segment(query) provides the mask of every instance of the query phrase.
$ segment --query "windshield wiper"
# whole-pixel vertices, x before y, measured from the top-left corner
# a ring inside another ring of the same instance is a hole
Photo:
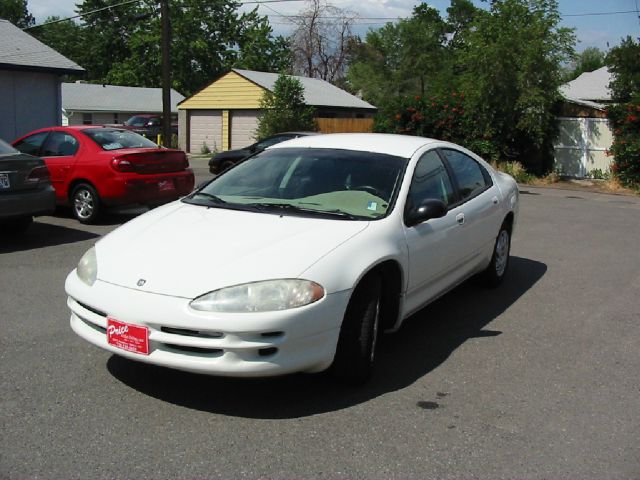
[[[351,220],[357,220],[361,218],[338,209],[330,210],[322,210],[311,208],[307,208],[297,205],[289,204],[267,203],[251,203],[247,205],[261,211],[276,211],[280,210],[300,213],[311,214],[319,216],[323,216],[338,217]]]
[[[204,197],[207,201],[205,206],[224,206],[228,205],[228,203],[215,195],[200,191],[196,191],[189,196],[182,200],[190,203],[194,203],[202,205],[201,201],[194,201],[195,197]]]

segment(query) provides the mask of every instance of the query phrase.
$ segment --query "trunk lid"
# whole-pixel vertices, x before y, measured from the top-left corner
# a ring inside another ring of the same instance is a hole
[[[24,154],[11,153],[0,154],[0,193],[32,190],[38,188],[41,182],[49,181],[49,174],[43,160],[39,158]]]
[[[189,163],[185,153],[180,150],[159,148],[157,149],[126,149],[117,152],[112,161],[112,165],[115,170],[123,172],[132,172],[140,174],[156,174],[178,172],[183,171],[189,167]]]

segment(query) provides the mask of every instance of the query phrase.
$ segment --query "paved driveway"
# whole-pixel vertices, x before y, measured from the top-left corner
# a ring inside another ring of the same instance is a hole
[[[532,188],[523,191],[520,223],[513,245],[513,256],[506,285],[490,292],[467,283],[411,318],[399,333],[383,338],[378,370],[370,384],[357,390],[338,386],[324,375],[299,375],[267,380],[233,380],[192,375],[130,362],[90,346],[70,332],[63,288],[64,278],[91,244],[130,216],[111,216],[103,226],[82,226],[66,216],[40,218],[23,241],[0,241],[0,478],[100,479],[105,478],[215,478],[436,479],[505,478],[638,479],[640,473],[640,199]]]

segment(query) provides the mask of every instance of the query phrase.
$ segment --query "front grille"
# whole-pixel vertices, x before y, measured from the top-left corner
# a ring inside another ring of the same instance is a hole
[[[95,314],[106,318],[107,317],[107,313],[101,311],[76,300],[77,303],[85,309]]]
[[[210,348],[205,348],[164,343],[159,344],[166,349],[172,351],[184,352],[191,353],[196,353],[200,355],[213,356],[220,356],[224,353],[224,349]]]
[[[174,334],[184,336],[202,338],[222,338],[223,334],[220,332],[205,332],[194,330],[162,326],[160,329],[162,332]]]
[[[77,317],[85,324],[93,329],[99,333],[107,335],[106,334],[106,328],[97,325],[79,316]]]

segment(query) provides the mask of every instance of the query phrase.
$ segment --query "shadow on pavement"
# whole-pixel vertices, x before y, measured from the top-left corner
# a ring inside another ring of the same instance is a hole
[[[512,256],[506,282],[500,287],[491,291],[468,282],[410,317],[396,334],[383,336],[374,376],[366,386],[355,388],[339,385],[327,374],[304,375],[300,374],[273,378],[251,379],[235,379],[192,374],[135,362],[114,355],[107,361],[107,367],[112,375],[135,390],[158,399],[192,409],[232,416],[267,419],[296,418],[338,410],[362,403],[381,395],[407,387],[445,362],[455,349],[471,338],[486,337],[487,341],[503,332],[482,329],[512,305],[539,281],[548,268],[544,263]]]
[[[130,207],[128,208],[117,208],[105,209],[101,215],[93,225],[100,226],[118,226],[150,210],[146,207]],[[71,219],[81,225],[79,221],[75,219],[69,207],[58,207],[55,212],[55,216],[61,218],[66,218]]]
[[[18,234],[0,234],[0,253],[7,253],[37,249],[45,247],[78,242],[98,237],[100,235],[81,230],[60,226],[45,223],[41,223],[36,219],[33,223],[24,233]]]

